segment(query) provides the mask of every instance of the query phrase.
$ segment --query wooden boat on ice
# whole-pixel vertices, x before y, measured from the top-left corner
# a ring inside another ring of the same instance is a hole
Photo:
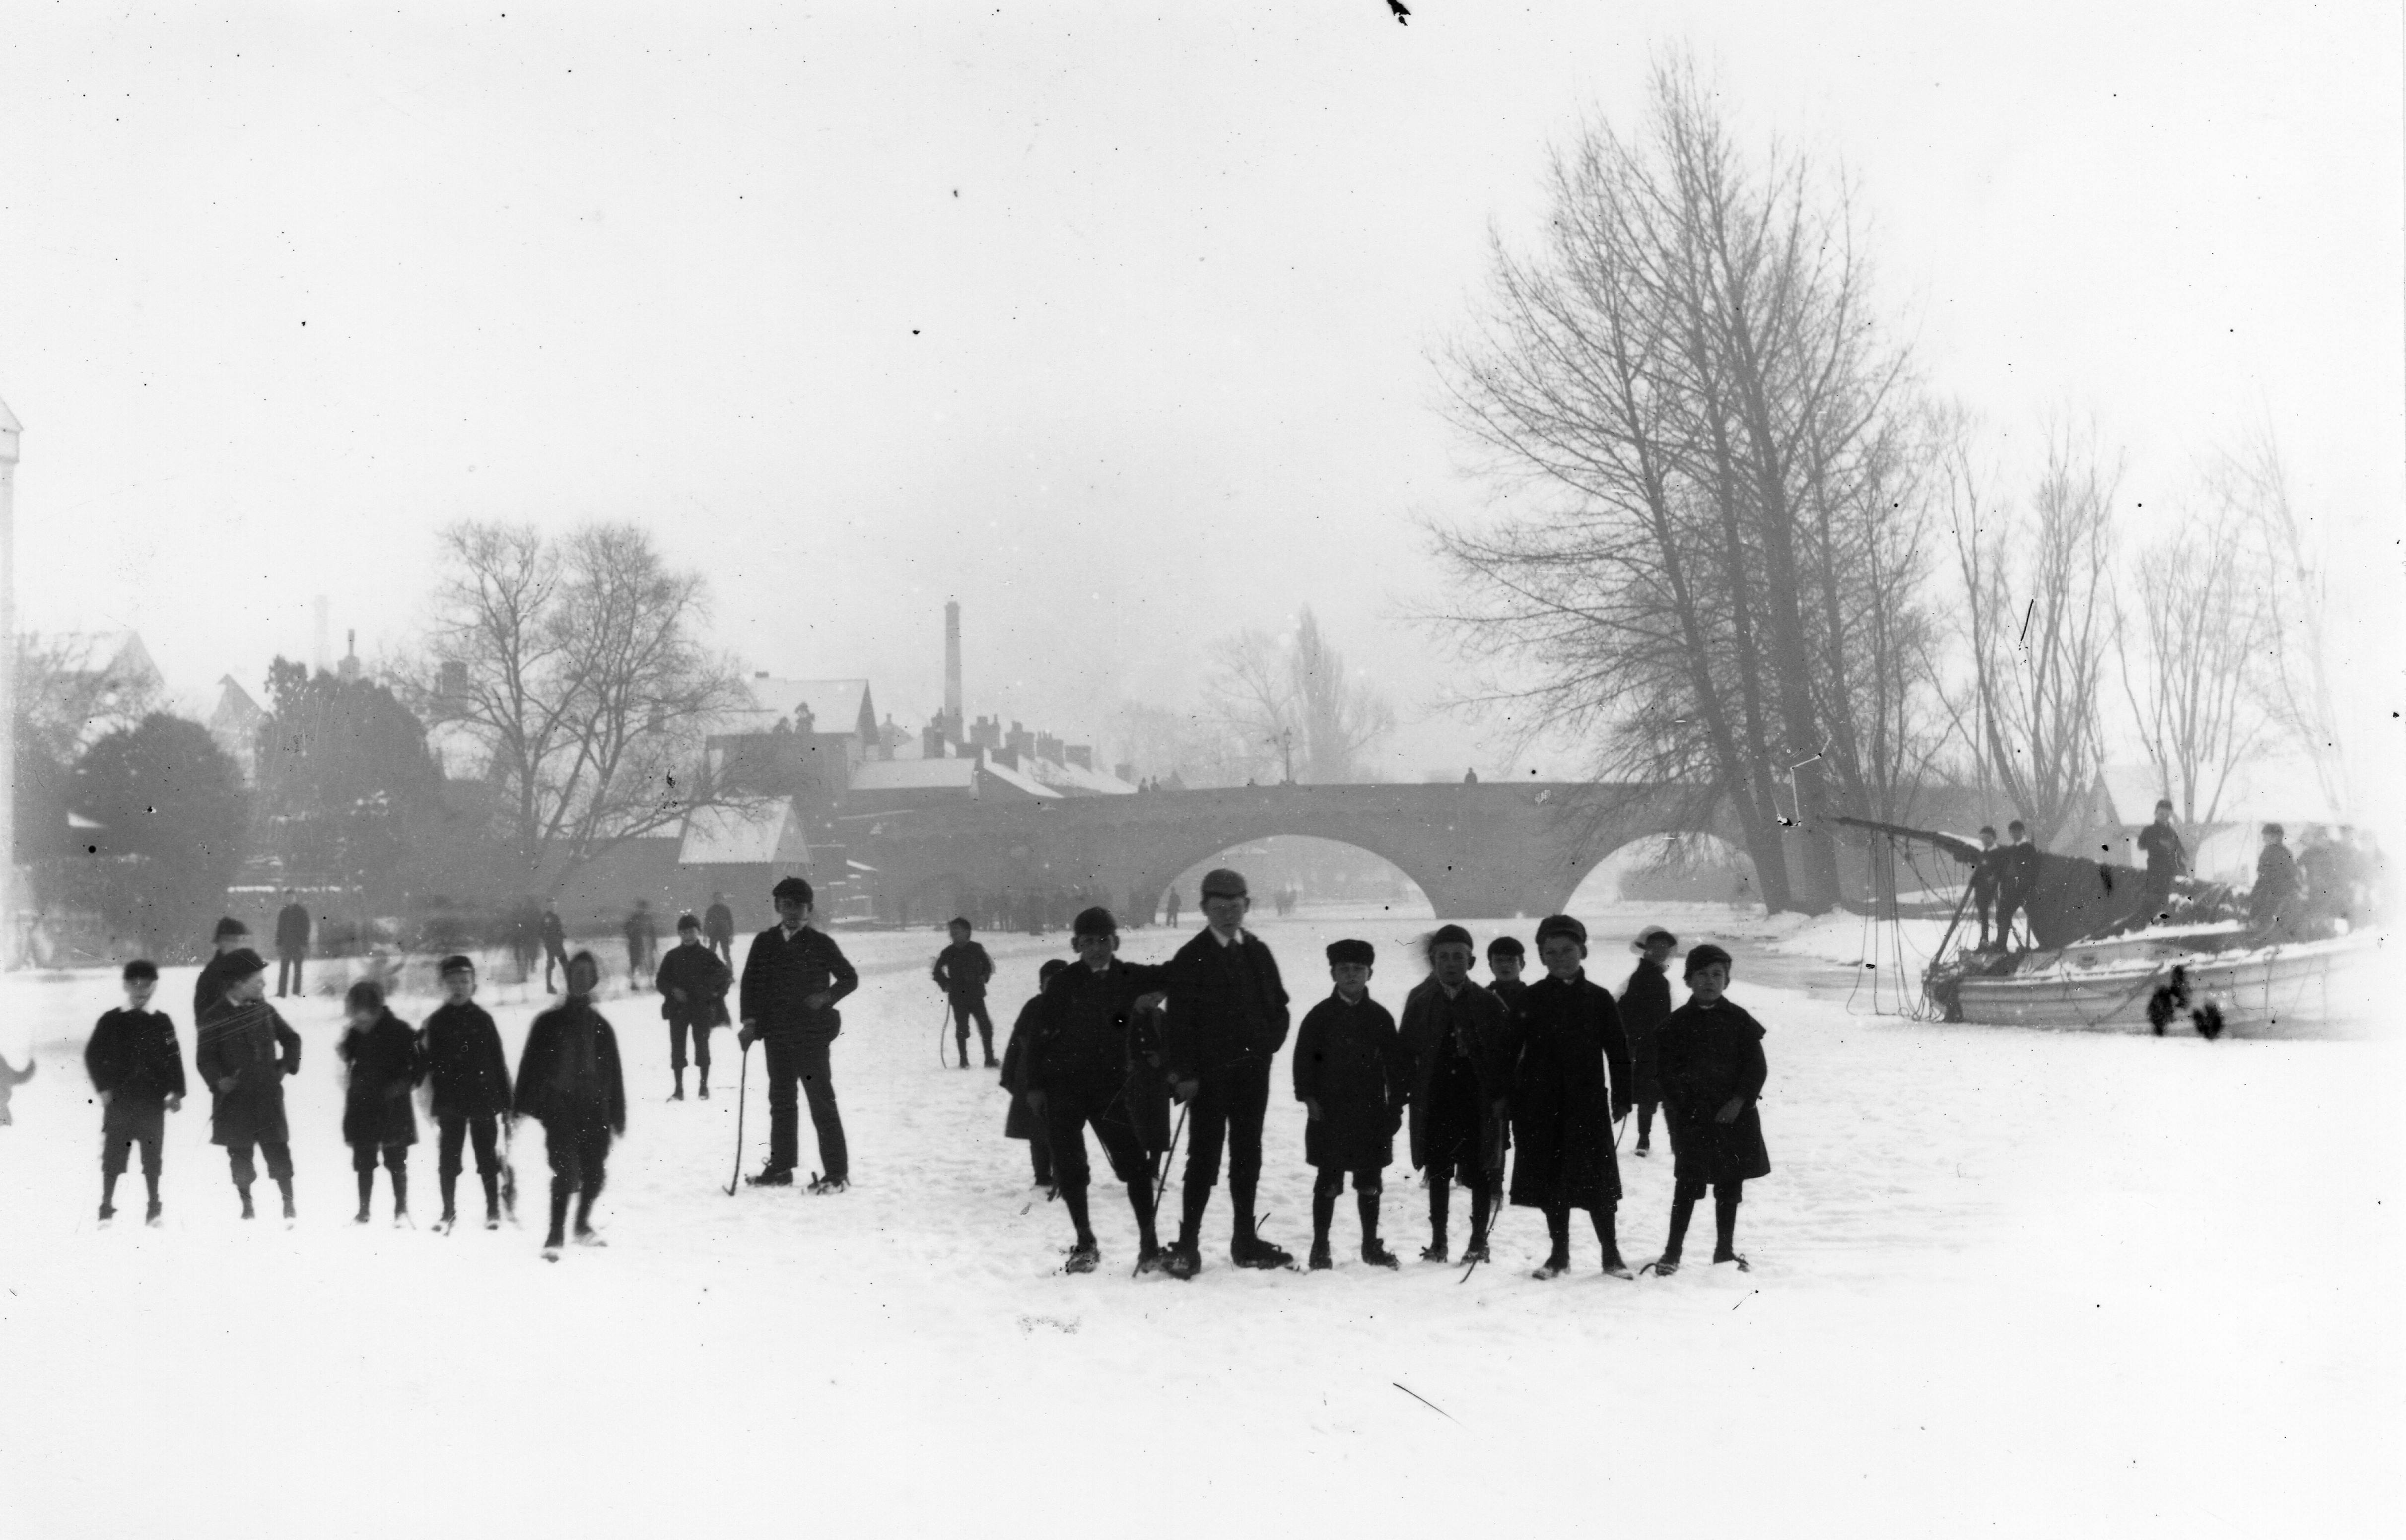
[[[2024,911],[2034,945],[1988,953],[1960,945],[1961,907],[1922,977],[1930,1005],[1947,1021],[2055,1029],[2128,1032],[2195,1031],[2205,1037],[2321,1037],[2343,1031],[2365,1015],[2386,940],[2379,929],[2306,940],[2272,940],[2233,921],[2130,928],[2141,876],[2133,868],[2040,853],[2040,870]],[[1980,855],[1979,847],[1954,835],[1843,818],[1858,827],[1931,844],[1968,863]]]

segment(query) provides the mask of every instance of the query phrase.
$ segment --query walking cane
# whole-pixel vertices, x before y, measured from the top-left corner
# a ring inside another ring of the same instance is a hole
[[[952,1024],[954,1012],[948,995],[943,1015],[940,1022],[940,1029],[938,1044],[940,1067],[951,1067],[950,1064],[944,1055],[943,1043]]]
[[[750,1043],[747,1039],[743,1045],[743,1053],[739,1072],[738,1126],[733,1170],[729,1186],[726,1190],[727,1195],[734,1196],[740,1183],[743,1144],[743,1123],[747,1097],[745,1092],[748,1081],[748,1065]]]

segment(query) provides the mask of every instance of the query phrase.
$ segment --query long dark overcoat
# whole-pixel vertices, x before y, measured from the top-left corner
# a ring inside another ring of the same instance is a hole
[[[1366,995],[1352,1004],[1335,993],[1308,1010],[1297,1032],[1291,1068],[1296,1100],[1317,1101],[1323,1116],[1306,1123],[1305,1160],[1315,1168],[1347,1171],[1380,1170],[1392,1163],[1404,1077],[1398,1032],[1391,1013]]]
[[[1629,976],[1618,1006],[1631,1057],[1631,1077],[1625,1100],[1632,1102],[1657,1102],[1661,1100],[1658,1046],[1660,1034],[1672,1011],[1671,990],[1663,969],[1642,956]]]
[[[1550,977],[1530,985],[1513,1020],[1518,1053],[1512,1079],[1511,1119],[1517,1151],[1510,1182],[1510,1201],[1520,1207],[1596,1208],[1617,1203],[1621,1192],[1612,1141],[1613,1115],[1627,1109],[1626,1088],[1631,1078],[1625,1037],[1610,994],[1581,975],[1566,982]]]
[[[1482,1161],[1500,1158],[1508,1138],[1507,1128],[1495,1121],[1494,1104],[1508,1099],[1514,1058],[1511,1012],[1504,998],[1490,990],[1468,983],[1450,1001],[1433,976],[1413,988],[1407,997],[1398,1038],[1409,1103],[1409,1155],[1415,1169],[1427,1166],[1433,1112],[1432,1091],[1443,1055],[1452,1053],[1457,1032],[1465,1040],[1476,1077],[1479,1123],[1479,1148]]]
[[[729,1024],[729,1017],[725,998],[733,982],[732,970],[708,946],[699,942],[689,945],[681,942],[662,955],[655,973],[656,986],[662,996],[661,1015],[664,1020],[680,1021],[708,1028]],[[672,991],[683,992],[679,1000]]]
[[[1675,1179],[1716,1183],[1767,1176],[1771,1169],[1756,1104],[1768,1074],[1762,1042],[1766,1030],[1746,1010],[1724,998],[1708,1010],[1692,999],[1672,1013],[1662,1038],[1662,1073],[1666,1128],[1675,1150]],[[1743,1099],[1742,1110],[1733,1123],[1718,1123],[1717,1113],[1733,1096]]]
[[[285,1115],[283,1080],[300,1067],[302,1042],[297,1033],[263,1000],[239,1004],[222,998],[205,1014],[196,1034],[195,1067],[212,1091],[212,1142],[232,1148],[289,1143],[289,1128]],[[219,1089],[221,1081],[232,1076],[237,1082],[231,1090]]]
[[[511,1106],[512,1080],[502,1043],[491,1016],[473,1002],[437,1007],[420,1028],[434,1117],[438,1119],[490,1117],[506,1113]]]
[[[411,1091],[426,1073],[421,1042],[417,1033],[388,1010],[365,1030],[347,1029],[337,1045],[337,1053],[349,1068],[342,1129],[347,1145],[408,1145],[418,1141]]]

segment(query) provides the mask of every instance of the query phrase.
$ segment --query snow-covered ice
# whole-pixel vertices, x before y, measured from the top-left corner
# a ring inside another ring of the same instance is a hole
[[[40,1061],[0,1137],[1,1510],[11,1534],[669,1534],[743,1523],[836,1534],[1426,1531],[2334,1535],[2392,1532],[2402,1489],[2395,1041],[2212,1042],[1946,1026],[1852,1013],[1836,991],[1768,988],[1814,965],[1765,955],[1775,930],[1702,907],[1667,922],[1738,954],[1734,995],[1771,1028],[1764,1125],[1776,1172],[1749,1189],[1738,1233],[1754,1272],[1708,1266],[1709,1212],[1677,1279],[1606,1279],[1581,1228],[1574,1277],[1540,1284],[1541,1218],[1508,1210],[1490,1267],[1362,1267],[1351,1203],[1338,1206],[1334,1275],[1250,1274],[1227,1266],[1225,1189],[1214,1203],[1198,1280],[1131,1279],[1133,1225],[1114,1191],[1096,1190],[1103,1270],[1065,1278],[1066,1216],[1036,1197],[991,1072],[938,1067],[941,1001],[925,976],[941,934],[843,934],[864,980],[834,1054],[856,1187],[839,1198],[723,1189],[733,1165],[738,1054],[723,1033],[714,1101],[668,1104],[667,1038],[653,997],[606,999],[629,1065],[631,1119],[598,1214],[611,1248],[537,1261],[545,1172],[532,1124],[517,1151],[528,1228],[395,1231],[379,1178],[375,1225],[353,1227],[331,998],[286,1003],[307,1053],[290,1092],[302,1222],[241,1223],[200,1095],[170,1121],[163,1230],[139,1225],[139,1168],[120,1185],[118,1226],[96,1229],[98,1116],[78,1060],[85,1032],[119,991],[104,972],[0,980],[0,1054]],[[1418,973],[1402,944],[1428,923],[1305,913],[1260,922],[1301,1009],[1327,987],[1319,948],[1340,933],[1380,943],[1376,995],[1395,1009]],[[1281,1059],[1262,1198],[1268,1234],[1301,1252],[1310,1175]],[[1634,1160],[1623,1138],[1622,1245],[1635,1264],[1656,1254],[1668,1206],[1668,1159]],[[1000,1030],[1064,940],[991,936]],[[1408,1260],[1424,1238],[1424,1197],[1401,1155],[1389,1175],[1385,1234]],[[1618,990],[1635,910],[1602,921],[1592,971]],[[538,999],[486,982],[513,1057]],[[431,1128],[410,1163],[419,1225],[437,1212]],[[171,969],[160,991],[191,1053],[190,969]],[[756,1168],[768,1131],[757,1075],[744,1135]],[[1130,957],[1164,956],[1179,937],[1154,928],[1126,938]]]

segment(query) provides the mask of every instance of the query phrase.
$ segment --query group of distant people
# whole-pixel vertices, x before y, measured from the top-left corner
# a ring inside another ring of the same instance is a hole
[[[2373,912],[2377,897],[2371,876],[2379,860],[2369,837],[2347,826],[2310,827],[2302,852],[2291,853],[2282,823],[2262,824],[2255,879],[2246,900],[2249,929],[2274,942],[2362,924]],[[1999,951],[2009,945],[2016,913],[2026,913],[2041,867],[2040,854],[2021,820],[2012,820],[2002,844],[1992,825],[1979,829],[1982,849],[1974,861],[1967,897],[1978,923],[1977,951]],[[2191,855],[2173,823],[2174,804],[2163,798],[2133,841],[2144,862],[2141,891],[2124,930],[2167,922],[2172,915],[2174,882],[2192,872]]]

